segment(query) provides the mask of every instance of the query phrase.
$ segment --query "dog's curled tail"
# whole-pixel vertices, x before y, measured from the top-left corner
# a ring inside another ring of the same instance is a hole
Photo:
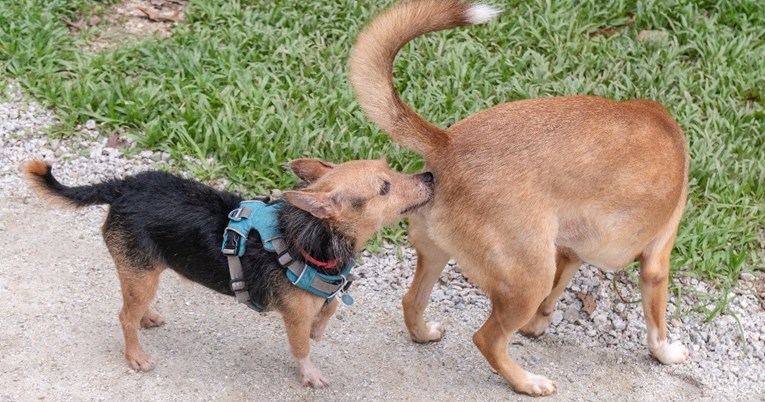
[[[35,191],[42,196],[58,199],[68,205],[78,207],[102,204],[111,204],[119,194],[122,181],[118,180],[108,180],[97,184],[84,186],[70,187],[61,184],[51,173],[52,169],[51,165],[45,161],[37,160],[32,160],[26,162],[21,165],[21,170],[24,174],[28,182]]]
[[[358,101],[365,113],[389,135],[396,142],[421,154],[426,155],[450,142],[446,131],[432,124],[421,117],[402,101],[395,89],[393,82],[393,62],[397,53],[406,43],[419,36],[430,32],[454,28],[460,26],[488,22],[500,11],[485,4],[474,4],[452,0],[420,0],[401,3],[381,13],[371,21],[358,37],[350,57],[350,77]]]

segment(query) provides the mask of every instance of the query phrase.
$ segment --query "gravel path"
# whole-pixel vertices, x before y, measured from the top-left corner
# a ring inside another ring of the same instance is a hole
[[[40,157],[52,161],[62,182],[83,184],[115,175],[128,174],[170,164],[165,155],[145,151],[127,157],[118,149],[106,146],[106,138],[88,124],[80,138],[51,141],[41,131],[56,121],[52,113],[27,100],[13,84],[0,93],[0,351],[0,400],[316,400],[496,400],[521,399],[491,370],[470,340],[491,308],[483,293],[466,282],[456,265],[449,264],[434,290],[427,317],[445,322],[448,333],[440,343],[419,346],[408,340],[399,305],[412,277],[415,261],[412,249],[389,246],[379,255],[364,254],[356,272],[362,277],[352,289],[356,304],[341,307],[330,323],[325,341],[314,344],[313,358],[333,382],[327,390],[304,389],[297,384],[281,321],[277,314],[258,315],[228,299],[165,273],[154,307],[168,320],[168,325],[141,333],[143,345],[159,365],[150,373],[134,373],[123,363],[121,333],[116,314],[121,303],[117,279],[99,233],[105,209],[60,210],[32,196],[19,178],[17,167],[21,161]],[[509,350],[521,366],[555,380],[559,392],[551,400],[765,400],[765,278],[745,274],[740,287],[730,294],[729,312],[707,322],[695,309],[712,306],[707,283],[691,279],[681,280],[682,299],[672,298],[668,311],[671,339],[681,339],[692,352],[689,361],[681,366],[664,367],[650,358],[644,345],[645,327],[639,300],[636,273],[611,274],[584,266],[566,291],[553,316],[553,324],[540,340],[515,336]]]

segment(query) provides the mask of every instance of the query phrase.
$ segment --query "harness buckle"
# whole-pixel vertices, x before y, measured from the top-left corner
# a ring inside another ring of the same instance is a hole
[[[283,253],[278,255],[278,262],[284,267],[286,267],[290,265],[294,260],[289,252],[289,250],[285,250]]]
[[[345,275],[341,275],[342,281],[339,285],[336,291],[332,293],[328,299],[329,300],[330,300],[339,294],[343,293],[351,283],[348,280]]]
[[[233,279],[229,282],[231,287],[234,292],[242,291],[247,289],[246,282],[242,279]]]
[[[233,231],[228,231],[225,244],[222,249],[222,253],[227,256],[232,256],[238,254],[238,249],[240,238],[239,234]]]
[[[352,274],[349,274],[345,284],[343,287],[343,292],[346,292],[350,287],[355,280],[358,279],[356,275]]]
[[[239,207],[231,211],[228,215],[228,217],[230,220],[238,222],[242,219],[242,215],[243,207]]]

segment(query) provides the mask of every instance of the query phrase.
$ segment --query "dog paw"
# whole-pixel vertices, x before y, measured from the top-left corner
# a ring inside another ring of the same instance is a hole
[[[553,394],[556,390],[555,384],[544,376],[527,373],[527,377],[525,381],[519,384],[513,384],[513,387],[516,392],[526,394],[532,396],[545,396]]]
[[[125,355],[129,366],[129,367],[135,370],[140,371],[149,371],[153,369],[155,364],[152,358],[143,352],[134,352]]]
[[[164,319],[157,313],[151,310],[150,310],[141,318],[140,325],[142,329],[151,328],[161,326],[165,324]]]
[[[439,322],[427,322],[424,331],[412,331],[411,335],[413,340],[418,343],[426,343],[440,341],[445,333],[445,327]]]
[[[303,386],[315,388],[319,389],[325,387],[329,385],[329,381],[318,371],[318,375],[310,374],[303,374],[302,376],[301,383]]]
[[[665,365],[682,363],[689,357],[689,350],[679,341],[672,343],[670,343],[665,340],[659,344],[659,346],[651,350],[651,354],[659,361]]]
[[[310,339],[312,339],[318,341],[323,337],[324,332],[324,328],[319,329],[317,328],[312,328],[310,335]]]
[[[303,386],[315,388],[323,388],[329,385],[329,381],[324,377],[320,370],[313,365],[309,360],[304,361],[298,361],[299,369],[299,373],[301,377],[301,383]]]
[[[544,334],[544,333],[550,324],[552,319],[552,315],[543,315],[539,313],[536,313],[529,322],[518,330],[522,335],[529,337],[538,337]]]
[[[310,338],[317,341],[321,340],[325,332],[326,328],[326,321],[322,323],[316,323],[312,326],[310,334]]]

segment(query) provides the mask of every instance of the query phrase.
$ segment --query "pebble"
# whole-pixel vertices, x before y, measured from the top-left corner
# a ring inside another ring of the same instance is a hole
[[[744,281],[752,281],[756,278],[755,277],[753,274],[746,272],[740,274],[740,279]]]
[[[552,322],[551,320],[552,325],[557,326],[558,326],[563,319],[563,314],[561,311],[557,310],[553,312],[552,317]]]
[[[575,307],[574,306],[570,306],[566,311],[563,317],[566,321],[574,323],[579,317],[579,310]]]

